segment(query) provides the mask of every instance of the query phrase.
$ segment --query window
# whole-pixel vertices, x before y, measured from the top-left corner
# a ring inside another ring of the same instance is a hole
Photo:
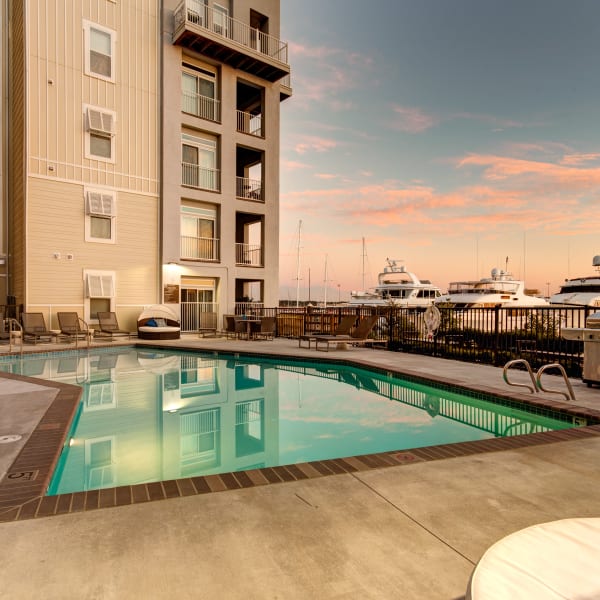
[[[204,136],[194,136],[187,134],[182,134],[182,185],[215,191],[219,191],[220,187],[219,171],[217,169],[217,140],[215,136],[206,135]]]
[[[215,207],[209,207],[183,205],[181,208],[181,258],[205,260],[219,260],[219,246],[216,234],[216,227],[217,211]]]
[[[182,74],[182,111],[212,121],[219,121],[220,117],[219,110],[219,103],[217,99],[217,78],[215,72],[189,64],[184,63]]]
[[[213,31],[218,34],[228,37],[228,32],[229,12],[227,8],[218,4],[214,4],[213,15]]]
[[[84,21],[83,25],[84,29],[85,51],[85,73],[89,75],[110,81],[114,81],[114,59],[115,51],[116,33],[112,30],[88,21]]]
[[[85,241],[91,242],[108,243],[115,243],[116,239],[116,200],[114,191],[102,190],[86,189],[85,194]]]
[[[97,314],[99,311],[104,312],[110,312],[115,310],[114,306],[115,298],[115,276],[114,272],[108,271],[95,271],[89,270],[84,272],[85,294],[85,313],[84,320],[88,321],[97,320]]]
[[[115,436],[108,436],[101,438],[94,438],[85,440],[84,445],[85,468],[87,476],[86,479],[86,489],[92,489],[106,487],[112,487],[116,485],[116,473],[114,456],[115,452]]]
[[[116,114],[112,111],[90,106],[84,106],[86,138],[85,136],[85,156],[88,158],[110,162],[114,162],[114,135],[116,118]]]

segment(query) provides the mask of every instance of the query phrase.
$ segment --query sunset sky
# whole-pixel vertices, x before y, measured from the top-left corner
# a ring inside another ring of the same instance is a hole
[[[372,286],[387,257],[403,260],[407,269],[445,289],[450,281],[488,276],[493,267],[508,268],[531,288],[553,293],[565,278],[592,274],[592,257],[600,252],[600,0],[281,0],[282,39],[289,43],[293,96],[281,104],[281,191],[280,280],[282,298],[296,300],[297,284],[298,226],[302,220],[300,248],[300,300],[308,299],[309,269],[311,300],[323,300],[326,263],[329,301],[348,298],[350,290],[363,287],[362,237],[366,238],[365,286]]]

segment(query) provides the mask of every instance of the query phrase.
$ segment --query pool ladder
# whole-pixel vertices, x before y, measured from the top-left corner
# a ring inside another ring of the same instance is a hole
[[[572,386],[562,365],[558,363],[552,363],[544,365],[534,374],[534,373],[528,361],[524,359],[514,359],[505,364],[503,370],[503,379],[509,385],[517,387],[523,387],[527,389],[532,393],[537,393],[541,391],[548,393],[562,395],[567,400],[576,400]],[[541,379],[542,374],[552,368],[559,369],[567,388],[568,393],[563,391],[544,388]],[[519,364],[524,365],[528,373],[532,383],[532,387],[527,384],[510,382],[508,376],[508,370],[512,367]]]

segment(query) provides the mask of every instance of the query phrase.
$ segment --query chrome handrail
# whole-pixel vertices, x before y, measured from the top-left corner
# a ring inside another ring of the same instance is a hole
[[[536,376],[538,388],[542,391],[549,393],[558,394],[564,396],[567,401],[570,400],[574,401],[576,400],[574,392],[565,370],[561,364],[557,363],[551,363],[543,366],[538,370]],[[568,393],[556,390],[550,390],[543,387],[541,381],[541,375],[550,368],[556,368],[560,371],[568,390]]]
[[[527,389],[532,393],[538,392],[538,385],[537,387],[534,374],[528,361],[524,359],[515,359],[508,362],[504,365],[503,372],[503,378],[505,382],[509,385],[517,387],[523,387]],[[509,381],[508,376],[508,369],[517,364],[524,364],[532,381],[533,387],[528,386],[530,385],[520,383],[516,383]]]

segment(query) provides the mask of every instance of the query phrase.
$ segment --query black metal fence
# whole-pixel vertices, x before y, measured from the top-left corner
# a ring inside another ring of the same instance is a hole
[[[564,327],[584,327],[589,314],[597,309],[590,307],[553,307],[507,308],[501,307],[460,309],[440,308],[440,325],[433,331],[429,331],[425,323],[425,309],[389,307],[356,307],[345,306],[325,308],[264,308],[262,314],[277,316],[277,336],[294,338],[313,332],[332,333],[343,316],[353,314],[358,317],[379,314],[380,318],[372,334],[377,339],[386,339],[388,350],[410,352],[501,366],[513,358],[526,358],[534,369],[551,362],[559,362],[570,376],[580,376],[583,362],[583,342],[563,339],[561,332]]]

